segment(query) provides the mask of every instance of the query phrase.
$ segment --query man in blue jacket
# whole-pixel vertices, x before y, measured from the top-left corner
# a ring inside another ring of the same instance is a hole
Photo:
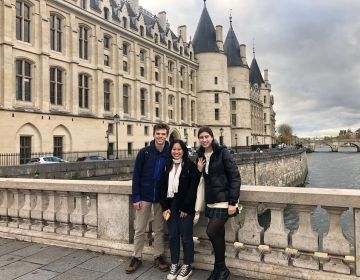
[[[154,140],[150,142],[149,146],[142,148],[136,158],[132,183],[132,194],[133,206],[135,210],[135,216],[134,227],[135,231],[134,240],[134,252],[130,264],[126,270],[126,273],[132,273],[138,269],[142,263],[141,259],[144,246],[145,236],[145,232],[152,209],[154,213],[153,230],[155,234],[154,239],[154,265],[163,271],[168,271],[169,265],[165,261],[162,255],[164,251],[164,220],[162,214],[162,209],[159,200],[159,193],[158,184],[165,166],[165,164],[169,157],[169,144],[166,140],[169,133],[169,126],[166,124],[155,124],[153,132]]]

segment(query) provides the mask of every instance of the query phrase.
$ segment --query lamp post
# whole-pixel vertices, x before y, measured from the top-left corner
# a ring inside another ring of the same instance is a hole
[[[223,132],[224,130],[221,126],[220,131],[220,142],[219,140],[221,147],[223,144]]]
[[[185,132],[184,136],[185,140],[185,144],[187,145],[188,139],[188,134]]]
[[[235,146],[236,144],[235,149],[237,154],[237,141],[238,137],[237,139],[237,134],[235,134]]]
[[[116,125],[116,159],[119,159],[118,154],[118,125],[120,121],[120,116],[117,114],[115,114],[113,118]]]
[[[107,139],[107,159],[109,159],[109,153],[110,155],[109,146],[109,136],[111,132],[109,129],[107,131],[106,129],[106,134],[105,138]]]

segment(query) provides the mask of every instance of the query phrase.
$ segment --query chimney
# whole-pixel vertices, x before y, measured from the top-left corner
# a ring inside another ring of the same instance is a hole
[[[223,27],[221,25],[217,25],[216,28],[216,42],[218,47],[220,51],[221,51],[225,50],[223,48]]]
[[[181,36],[184,42],[187,42],[187,26],[185,25],[181,25],[183,26],[179,26],[178,29],[178,37],[180,37]]]
[[[132,8],[136,15],[139,15],[139,0],[130,0],[129,3],[131,8]]]
[[[240,55],[242,62],[245,65],[249,65],[247,64],[246,53],[246,46],[245,44],[241,44],[240,47]]]
[[[159,23],[162,29],[163,28],[165,30],[166,30],[167,16],[166,12],[164,11],[160,12],[158,14]]]
[[[264,79],[265,83],[268,83],[269,82],[268,75],[268,69],[265,69],[264,72]]]

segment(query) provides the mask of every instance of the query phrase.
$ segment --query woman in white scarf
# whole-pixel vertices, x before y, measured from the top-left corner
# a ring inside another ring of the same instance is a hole
[[[163,209],[163,214],[164,218],[167,222],[169,237],[169,244],[171,256],[171,262],[170,271],[166,278],[170,280],[176,279],[180,280],[185,280],[189,278],[192,273],[191,265],[194,256],[193,229],[193,223],[195,211],[195,205],[198,183],[200,178],[200,174],[197,170],[195,163],[190,160],[188,156],[188,151],[184,142],[180,140],[176,140],[170,144],[170,150],[171,158],[166,167],[160,182],[160,202]],[[182,241],[184,257],[184,263],[181,267],[179,264],[180,246],[180,240]]]

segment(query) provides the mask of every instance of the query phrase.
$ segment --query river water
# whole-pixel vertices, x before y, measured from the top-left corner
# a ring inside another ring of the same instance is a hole
[[[360,189],[360,153],[357,153],[355,148],[349,147],[339,148],[339,152],[331,152],[329,147],[316,148],[316,152],[307,154],[308,162],[308,170],[309,170],[304,187],[321,188],[335,188]],[[329,218],[325,210],[319,207],[317,207],[312,213],[311,219],[313,229],[319,233],[320,237],[329,230]],[[343,231],[346,237],[352,244],[354,244],[354,224],[352,215],[353,211],[350,209],[343,213],[341,220]],[[294,230],[298,228],[298,217],[296,211],[289,206],[284,213],[286,227],[291,230]],[[320,242],[320,248],[322,243]],[[353,251],[353,245],[351,247]]]

